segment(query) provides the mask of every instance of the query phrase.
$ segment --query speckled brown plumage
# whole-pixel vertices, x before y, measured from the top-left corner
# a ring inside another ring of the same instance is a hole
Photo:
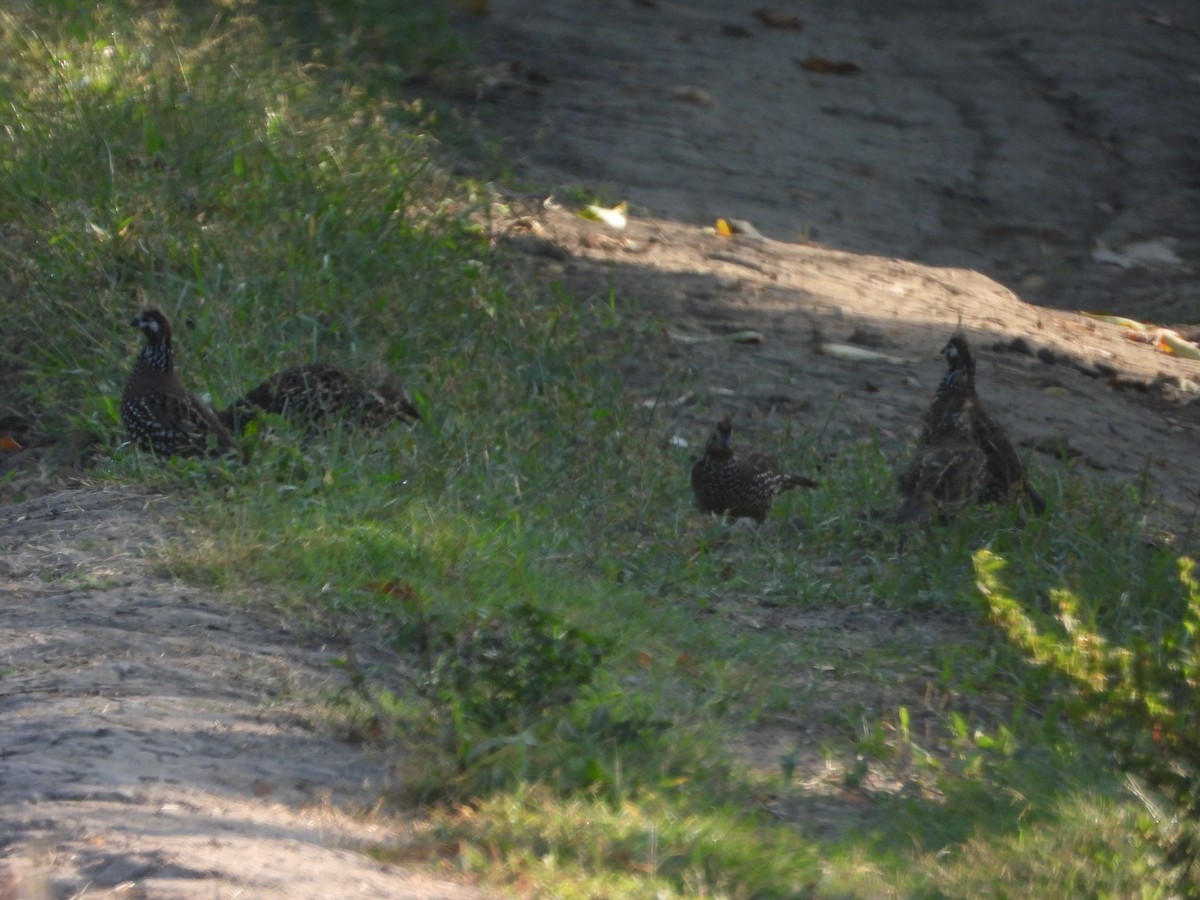
[[[170,340],[170,322],[160,309],[151,306],[136,315],[130,323],[146,337],[146,343],[134,364],[121,395],[121,422],[131,440],[143,449],[153,451],[159,456],[195,456],[228,450],[234,444],[228,432],[205,402],[184,387],[175,373],[174,354]]]
[[[942,519],[954,508],[970,503],[1002,501],[1020,492],[1036,514],[1044,512],[1045,502],[1028,481],[1023,463],[1001,426],[986,412],[976,392],[974,362],[966,337],[956,332],[942,351],[948,366],[924,420],[922,432],[914,458],[899,480],[903,503],[896,517],[902,520],[923,518],[932,512]]]
[[[366,427],[379,427],[395,420],[412,422],[420,419],[420,414],[400,383],[392,378],[371,387],[360,375],[327,364],[307,364],[286,369],[268,378],[220,414],[223,422],[234,432],[240,432],[257,410],[283,416],[298,424],[313,428],[331,418]]]
[[[174,369],[171,329],[168,319],[158,308],[149,307],[139,313],[129,324],[141,330],[146,339],[146,345],[139,354],[123,391],[120,409],[122,423],[130,440],[160,456],[191,456],[226,452],[233,446],[230,434],[206,403],[183,386]]]
[[[701,511],[737,518],[746,516],[762,523],[769,512],[775,498],[781,492],[797,486],[816,487],[816,482],[806,477],[782,473],[777,459],[768,453],[748,448],[735,448],[730,441],[732,428],[730,415],[726,414],[717,424],[707,442],[704,456],[694,463],[691,473],[691,484],[697,508]]]

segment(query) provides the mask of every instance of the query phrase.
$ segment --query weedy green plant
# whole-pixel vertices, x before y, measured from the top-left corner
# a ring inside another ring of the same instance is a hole
[[[348,652],[339,664],[352,671],[354,686],[374,713],[369,732],[383,739],[388,728],[413,751],[421,734],[443,750],[454,771],[437,764],[408,790],[420,799],[476,796],[531,781],[553,782],[559,790],[587,789],[612,791],[611,762],[623,753],[650,749],[646,744],[670,725],[595,683],[612,640],[599,638],[528,602],[492,612],[474,611],[458,615],[435,609],[407,582],[394,581],[372,586],[375,593],[387,596],[388,604],[372,604],[372,610],[387,609],[386,624],[378,623],[372,632],[375,642],[383,638],[394,654],[385,671],[362,665],[352,648],[353,638],[343,635]],[[387,687],[403,675],[400,689]]]
[[[1114,635],[1096,624],[1104,618],[1093,603],[1064,588],[1050,593],[1056,610],[1056,624],[1026,610],[1001,581],[1004,559],[982,550],[974,558],[977,581],[994,625],[1036,665],[1047,668],[1065,681],[1072,693],[1065,709],[1074,720],[1088,724],[1131,777],[1135,790],[1146,802],[1169,866],[1178,869],[1180,883],[1191,893],[1200,888],[1194,867],[1200,855],[1200,704],[1196,703],[1200,680],[1200,586],[1195,577],[1195,561],[1184,557],[1178,561],[1182,596],[1144,597],[1172,621],[1150,634],[1128,631]]]
[[[452,636],[443,631],[444,638],[452,638],[429,671],[429,689],[458,721],[468,721],[486,733],[497,729],[523,731],[537,726],[553,709],[569,706],[576,700],[580,691],[592,682],[611,643],[564,622],[560,617],[527,602],[505,610],[503,616],[493,615],[460,625]]]

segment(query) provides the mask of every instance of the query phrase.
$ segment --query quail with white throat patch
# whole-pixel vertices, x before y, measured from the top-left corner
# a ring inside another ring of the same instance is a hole
[[[171,326],[165,314],[156,307],[146,307],[129,323],[143,332],[146,341],[124,386],[120,408],[121,420],[130,440],[140,447],[163,457],[223,454],[233,446],[231,436],[210,407],[181,383],[174,369]]]

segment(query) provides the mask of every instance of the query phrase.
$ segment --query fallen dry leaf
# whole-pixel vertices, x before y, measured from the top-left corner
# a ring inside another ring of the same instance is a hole
[[[1081,311],[1081,315],[1092,319],[1141,331],[1146,331],[1151,330],[1154,326],[1126,317],[1097,312]]]
[[[672,91],[672,99],[697,105],[711,107],[716,105],[710,93],[699,87],[692,85],[683,85],[676,88]]]
[[[861,67],[851,61],[839,61],[831,60],[821,57],[808,57],[802,60],[796,60],[797,65],[804,70],[820,74],[839,75],[853,75],[861,72]]]
[[[712,335],[694,336],[684,334],[668,329],[667,334],[670,339],[685,344],[696,344],[720,341],[728,341],[733,343],[752,344],[764,344],[765,338],[762,333],[751,330],[742,330],[724,335]]]
[[[1125,336],[1134,342],[1149,344],[1162,351],[1187,359],[1200,360],[1200,346],[1171,329],[1163,328],[1121,316],[1083,311],[1081,315],[1093,319],[1124,327],[1131,330]]]
[[[733,219],[723,220],[723,219],[718,222],[724,222],[732,234],[737,234],[758,239],[764,239],[764,235],[756,229],[754,225],[747,220],[741,219]]]
[[[453,0],[453,6],[462,11],[478,17],[485,17],[490,15],[489,0]]]
[[[768,27],[784,30],[794,30],[798,31],[803,29],[802,21],[788,10],[759,8],[753,11],[753,16]]]
[[[376,581],[369,582],[364,586],[369,590],[380,595],[392,598],[406,604],[415,605],[420,605],[421,601],[419,593],[413,585],[406,581],[400,580]]]
[[[1177,333],[1168,329],[1163,329],[1160,334],[1160,344],[1164,350],[1180,357],[1195,360],[1200,360],[1200,346],[1187,340]]]
[[[895,364],[908,364],[914,361],[882,353],[862,347],[839,343],[818,341],[814,344],[814,348],[817,353],[828,357],[850,361],[877,361]]]
[[[1157,332],[1153,331],[1134,331],[1125,332],[1126,339],[1136,343],[1144,344],[1157,347],[1159,343],[1159,336]]]
[[[21,445],[14,439],[11,436],[5,435],[0,437],[0,450],[12,452],[16,452],[22,449]]]
[[[594,205],[587,206],[578,214],[583,218],[601,221],[613,228],[620,230],[626,227],[628,219],[628,201],[623,201],[610,209]]]

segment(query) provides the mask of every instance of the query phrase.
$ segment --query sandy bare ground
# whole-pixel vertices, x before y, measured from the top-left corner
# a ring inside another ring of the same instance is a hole
[[[626,315],[662,324],[660,358],[628,362],[634,401],[676,399],[654,426],[694,442],[677,450],[681,474],[716,410],[732,408],[746,432],[763,443],[793,420],[830,423],[830,438],[852,440],[878,432],[902,456],[942,368],[936,353],[960,319],[980,350],[980,393],[1030,454],[1035,482],[1045,484],[1075,469],[1109,479],[1148,476],[1160,495],[1163,520],[1187,536],[1199,497],[1200,365],[1133,343],[1120,328],[1082,318],[1077,309],[1100,309],[1160,322],[1200,322],[1200,291],[1194,269],[1200,233],[1200,120],[1194,116],[1200,73],[1200,13],[1189,0],[1143,5],[1100,0],[1059,12],[1034,1],[779,4],[801,20],[804,30],[769,28],[751,14],[762,3],[556,0],[495,0],[490,18],[468,23],[489,76],[486,88],[457,103],[520,164],[532,190],[499,213],[499,235],[520,250],[519,277],[560,280],[582,298],[615,296]],[[172,580],[152,564],[159,542],[179,538],[169,501],[136,490],[80,488],[1,509],[0,527],[0,896],[289,897],[470,897],[476,891],[373,862],[362,850],[405,841],[405,822],[367,815],[388,775],[386,761],[315,728],[310,704],[330,682],[329,651],[303,642],[278,623]],[[635,218],[620,233],[542,201],[573,186],[630,201]],[[1179,262],[1125,267],[1097,261],[1095,251],[1150,240],[1173,249]],[[832,341],[870,340],[874,348],[902,361],[850,361],[817,352],[813,328]],[[750,220],[766,237],[722,239],[703,230],[719,216]],[[832,75],[801,68],[812,59],[855,64],[858,74]],[[719,338],[746,328],[762,333],[762,343],[739,345]],[[1032,448],[1051,443],[1072,448],[1069,462]],[[1031,352],[992,349],[1020,337]]]
[[[0,718],[0,897],[339,897],[466,898],[482,896],[471,889],[370,860],[363,850],[404,846],[407,823],[371,811],[388,779],[387,759],[331,736],[315,725],[314,701],[332,687],[329,648],[306,645],[279,623],[198,591],[163,575],[152,561],[162,542],[188,539],[177,527],[169,499],[133,489],[71,489],[5,508],[0,523]]]
[[[1143,4],[1103,0],[1066,9],[1034,0],[901,0],[895,3],[855,0],[836,4],[650,0],[494,0],[492,17],[473,24],[491,80],[474,112],[505,139],[505,154],[525,164],[535,183],[591,188],[657,218],[701,226],[721,216],[750,220],[765,236],[784,241],[807,239],[852,253],[903,258],[934,266],[972,268],[997,279],[1033,303],[1069,309],[1100,309],[1178,322],[1200,322],[1200,288],[1189,266],[1124,270],[1092,259],[1097,243],[1113,249],[1154,238],[1172,241],[1196,263],[1200,229],[1200,122],[1194,114],[1200,88],[1200,11],[1188,0]],[[765,9],[794,16],[801,30],[767,27],[752,12]],[[801,67],[824,62],[857,66],[854,75],[821,74]]]

